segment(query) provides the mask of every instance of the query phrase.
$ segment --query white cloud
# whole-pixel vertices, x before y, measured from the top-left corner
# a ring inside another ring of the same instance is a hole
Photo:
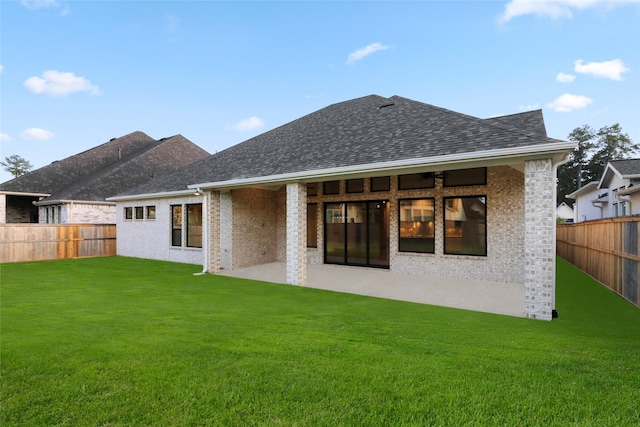
[[[50,139],[55,135],[51,132],[43,129],[37,128],[30,128],[23,131],[20,135],[22,139],[29,140],[37,140],[42,141]]]
[[[369,55],[377,51],[390,49],[390,46],[381,44],[383,43],[376,42],[369,45],[363,48],[357,50],[349,54],[348,58],[346,62],[347,64],[351,65]]]
[[[62,8],[61,15],[68,15],[70,12],[70,8],[67,2],[60,2],[56,0],[21,0],[21,4],[29,9],[36,10],[36,9],[57,8]]]
[[[592,62],[584,64],[582,59],[574,61],[575,67],[574,71],[578,73],[589,74],[598,77],[607,78],[619,81],[623,80],[622,73],[628,72],[629,70],[620,59],[616,59],[602,62]]]
[[[0,72],[1,74],[4,70],[4,67],[1,63],[0,65]]]
[[[547,105],[550,108],[557,112],[570,112],[576,109],[581,109],[586,107],[591,104],[593,100],[585,96],[581,95],[563,94]]]
[[[640,0],[624,0],[620,1],[602,0],[511,0],[506,4],[503,12],[498,18],[498,23],[505,23],[516,17],[532,14],[542,17],[548,17],[552,19],[569,18],[573,18],[573,11],[599,6],[606,8],[621,6],[628,4],[640,2]]]
[[[264,125],[264,121],[256,116],[254,116],[241,120],[234,124],[227,126],[230,130],[231,129],[238,131],[248,131],[256,129],[261,127]]]
[[[556,80],[559,82],[564,83],[570,83],[574,81],[575,79],[575,75],[568,74],[561,72],[556,76]]]
[[[84,77],[78,76],[71,72],[62,72],[55,70],[48,70],[43,73],[41,77],[34,76],[27,79],[24,84],[27,88],[36,93],[45,93],[54,96],[64,96],[76,92],[88,92],[92,95],[97,95],[102,94],[97,86],[91,84],[91,82]]]
[[[12,140],[12,139],[9,135],[4,133],[0,133],[0,142],[8,142]]]

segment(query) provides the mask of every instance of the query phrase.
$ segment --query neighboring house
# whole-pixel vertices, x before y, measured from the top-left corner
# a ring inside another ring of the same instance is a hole
[[[570,194],[566,195],[567,198],[575,199],[575,202],[573,206],[575,223],[580,222],[599,219],[603,218],[603,211],[602,206],[608,199],[608,191],[598,189],[598,181],[592,181]]]
[[[609,189],[609,201],[603,205],[603,211],[606,217],[615,217],[640,214],[640,196],[634,187],[640,185],[640,159],[627,159],[625,160],[613,160],[608,163],[605,169],[598,185],[599,189]]]
[[[564,202],[561,202],[556,208],[556,214],[557,218],[564,222],[574,222],[574,212],[572,208]]]
[[[190,163],[209,156],[207,152],[180,135],[156,140],[141,132],[134,132],[75,155],[64,159],[0,184],[0,223],[91,223],[96,224],[115,223],[115,203],[104,200],[110,196],[143,184],[156,177],[176,170]]]
[[[624,160],[613,160],[608,163],[599,181],[593,181],[566,196],[576,200],[574,206],[575,216],[575,222],[579,222],[591,220],[640,214],[640,159],[628,159]]]
[[[118,254],[122,255],[198,263],[209,273],[275,262],[286,263],[287,284],[306,285],[308,264],[329,264],[383,268],[399,273],[428,275],[441,278],[444,289],[452,281],[479,282],[505,286],[521,291],[525,317],[551,320],[555,306],[555,193],[556,169],[576,144],[547,137],[541,110],[507,116],[481,119],[396,96],[388,98],[372,95],[329,106],[194,163],[174,173],[109,199],[117,202]],[[147,207],[155,208],[155,219],[144,217]],[[141,218],[130,212],[142,212]]]

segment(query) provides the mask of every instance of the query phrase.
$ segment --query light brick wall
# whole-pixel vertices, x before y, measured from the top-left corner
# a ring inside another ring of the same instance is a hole
[[[306,246],[307,242],[306,235],[306,184],[293,183],[286,186],[286,259],[287,283],[294,285],[306,285],[306,280],[307,263],[306,254]]]
[[[219,238],[220,244],[220,268],[231,270],[234,268],[233,263],[233,231],[232,227],[233,221],[233,202],[230,192],[222,192],[220,195],[220,216],[219,214],[220,228]]]
[[[555,229],[556,225],[555,216],[555,172],[551,159],[525,161],[525,225],[524,236],[525,256],[524,260],[525,272],[525,317],[551,320],[555,297]]]
[[[6,215],[7,214],[6,209],[6,195],[2,194],[0,194],[0,223],[5,223],[7,222]]]
[[[175,247],[171,246],[171,205],[197,203],[203,202],[203,197],[190,196],[184,197],[153,199],[134,201],[118,202],[116,209],[117,239],[117,255],[203,265],[204,261],[203,249],[199,248]],[[124,207],[156,206],[156,219],[140,219],[124,220]]]
[[[307,248],[307,258],[310,264],[322,264],[324,260],[324,248],[323,203],[371,200],[389,200],[389,220],[390,270],[396,272],[423,274],[442,277],[524,284],[524,177],[522,173],[508,166],[488,167],[486,186],[451,187],[443,188],[441,179],[437,179],[435,189],[398,190],[397,176],[391,176],[390,192],[369,192],[369,180],[365,178],[365,192],[356,194],[346,194],[344,181],[342,181],[340,194],[323,196],[321,184],[318,196],[308,196],[308,203],[318,203],[318,248]],[[444,255],[443,218],[443,197],[454,196],[487,196],[487,257]],[[398,199],[433,197],[435,201],[435,254],[402,253],[398,251]]]
[[[273,191],[253,188],[233,190],[231,194],[233,208],[232,230],[233,228],[232,256],[234,269],[263,264],[277,261],[277,193]]]
[[[207,230],[207,254],[206,271],[213,274],[221,272],[222,249],[221,228],[221,202],[222,196],[220,192],[216,191],[211,191],[206,198],[208,205],[206,210],[208,223]]]
[[[116,221],[116,206],[114,205],[83,203],[63,204],[62,215],[63,223],[76,224],[82,223],[85,224],[114,224]]]

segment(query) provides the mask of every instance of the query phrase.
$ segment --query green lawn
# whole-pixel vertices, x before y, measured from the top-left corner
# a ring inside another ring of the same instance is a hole
[[[508,426],[640,426],[640,310],[599,285],[563,260],[558,261],[557,319],[552,322],[538,321],[207,275],[194,277],[197,266],[115,257],[1,265],[1,426],[259,425],[292,426],[483,425]]]

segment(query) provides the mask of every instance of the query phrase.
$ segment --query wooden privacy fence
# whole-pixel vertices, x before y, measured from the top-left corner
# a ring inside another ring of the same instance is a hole
[[[74,224],[70,225],[54,224],[0,224],[0,263],[87,257],[116,256],[116,226],[112,224],[99,225],[87,224]]]
[[[584,222],[557,226],[557,254],[605,285],[637,306],[640,306],[640,288],[638,284],[640,261],[638,254],[639,228],[640,217],[623,217]]]

